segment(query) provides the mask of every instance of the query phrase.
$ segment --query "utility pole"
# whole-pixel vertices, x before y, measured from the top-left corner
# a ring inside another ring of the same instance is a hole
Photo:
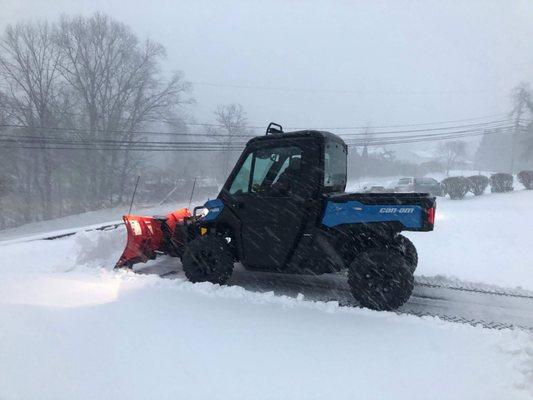
[[[226,129],[227,129],[228,133],[227,148],[225,152],[224,159],[224,172],[225,176],[229,176],[229,165],[231,148],[232,138],[232,134],[233,130],[230,124]]]
[[[368,174],[368,146],[366,142],[365,143],[362,152],[362,156],[364,165],[363,168],[363,175],[366,177]]]
[[[513,174],[514,172],[515,157],[516,149],[517,136],[520,130],[520,122],[523,112],[523,106],[521,103],[517,109],[512,137],[511,159],[510,166],[510,173]]]
[[[511,175],[514,171],[515,167],[515,161],[517,149],[517,141],[521,128],[521,119],[527,107],[531,108],[531,94],[528,84],[522,83],[513,89],[512,96],[513,101],[514,105],[513,110],[511,115],[515,115],[514,128],[512,141],[511,158],[510,163]]]
[[[362,156],[364,165],[363,168],[363,173],[365,177],[368,176],[368,164],[369,160],[368,153],[368,147],[370,143],[371,133],[371,131],[369,127],[367,127],[364,132],[364,143],[362,151]]]

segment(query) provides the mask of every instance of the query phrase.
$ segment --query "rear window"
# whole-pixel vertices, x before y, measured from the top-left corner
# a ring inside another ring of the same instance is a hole
[[[325,146],[324,161],[324,187],[336,190],[343,190],[346,184],[347,166],[347,150],[343,145],[334,141],[328,141]]]

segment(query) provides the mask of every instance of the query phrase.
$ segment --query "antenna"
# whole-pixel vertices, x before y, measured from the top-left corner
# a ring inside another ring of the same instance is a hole
[[[136,193],[140,178],[140,175],[138,175],[136,180],[136,184],[135,185],[134,190],[130,204],[129,210],[128,212],[128,216],[131,212],[134,200]]]
[[[195,177],[193,182],[193,186],[192,188],[190,197],[189,202],[188,208],[190,209],[194,193],[195,189],[195,185],[196,185],[197,178]]]

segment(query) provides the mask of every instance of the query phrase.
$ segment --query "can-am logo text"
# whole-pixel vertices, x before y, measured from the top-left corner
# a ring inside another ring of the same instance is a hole
[[[412,208],[408,208],[404,207],[400,208],[396,207],[382,207],[384,208],[380,208],[379,213],[394,213],[409,214],[414,212],[414,209]]]

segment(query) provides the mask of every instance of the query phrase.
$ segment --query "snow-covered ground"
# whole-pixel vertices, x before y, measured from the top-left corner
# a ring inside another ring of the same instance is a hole
[[[356,399],[529,399],[533,397],[533,338],[530,333],[514,330],[498,331],[446,322],[436,319],[342,307],[334,304],[246,291],[238,287],[222,287],[205,283],[194,285],[180,278],[171,280],[110,270],[124,247],[125,231],[119,230],[86,232],[55,241],[18,242],[0,246],[0,399],[118,399],[129,398],[209,399],[218,398],[241,399]],[[469,198],[462,201],[439,199],[435,232],[409,234],[420,252],[419,274],[448,276],[506,286],[521,286],[533,290],[533,254],[530,250],[533,192],[519,191],[512,193]]]
[[[333,303],[315,303],[265,294],[251,293],[237,287],[222,287],[156,278],[82,269],[67,273],[26,275],[24,282],[18,277],[4,276],[0,284],[0,355],[0,398],[5,399],[252,399],[384,399],[528,399],[531,395],[531,337],[519,331],[494,331],[436,320],[356,309],[339,308]]]
[[[489,194],[477,197],[472,196],[461,200],[438,199],[437,206],[435,229],[432,233],[408,232],[404,233],[413,240],[419,252],[420,262],[417,273],[423,275],[444,275],[470,281],[487,283],[508,287],[518,287],[533,289],[533,215],[533,192],[523,190],[509,193]]]

